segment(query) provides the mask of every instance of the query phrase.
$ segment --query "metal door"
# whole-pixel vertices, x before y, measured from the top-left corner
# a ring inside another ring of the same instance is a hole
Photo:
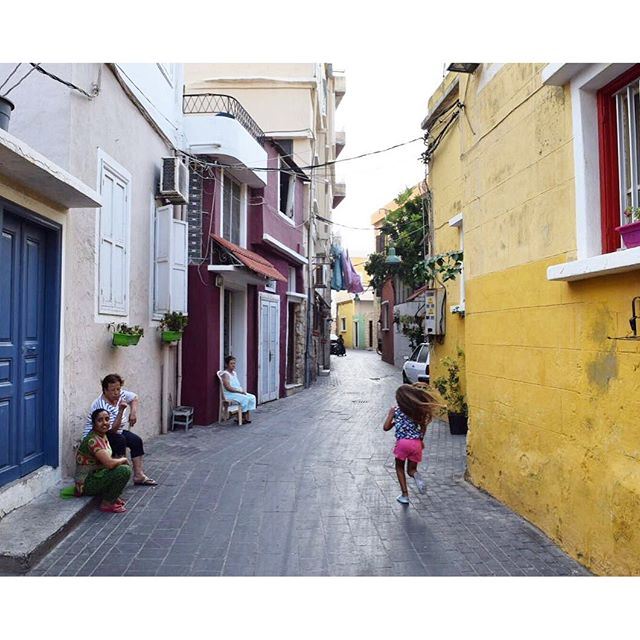
[[[44,391],[45,343],[45,308],[47,247],[46,232],[37,225],[4,211],[0,255],[0,304],[2,308],[0,315],[0,485],[24,476],[45,464],[45,443],[50,440],[44,430],[45,421],[43,396]],[[48,416],[48,424],[57,431],[57,415]],[[52,314],[58,313],[55,307],[50,310]]]
[[[280,303],[278,297],[260,293],[259,362],[259,402],[266,402],[278,398],[279,382],[279,355]]]

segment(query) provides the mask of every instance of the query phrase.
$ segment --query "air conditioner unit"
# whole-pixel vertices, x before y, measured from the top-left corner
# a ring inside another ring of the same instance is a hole
[[[189,182],[189,171],[187,165],[180,158],[174,157],[163,157],[162,160],[159,195],[175,204],[188,204],[189,192],[188,186]]]

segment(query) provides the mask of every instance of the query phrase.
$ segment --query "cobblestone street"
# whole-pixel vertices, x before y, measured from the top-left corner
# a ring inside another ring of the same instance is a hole
[[[422,466],[428,490],[421,496],[409,482],[411,504],[405,508],[394,499],[399,493],[392,457],[393,433],[383,433],[381,426],[401,378],[399,370],[382,362],[376,353],[350,351],[345,358],[332,357],[332,372],[306,391],[259,407],[250,425],[224,424],[161,435],[148,443],[145,467],[161,484],[156,488],[127,487],[128,511],[122,515],[93,511],[28,574],[34,576],[280,576],[531,576],[590,575],[534,527],[463,480],[465,437],[450,435],[446,424],[438,422],[428,429]],[[144,421],[144,404],[154,400],[141,398],[140,419]]]

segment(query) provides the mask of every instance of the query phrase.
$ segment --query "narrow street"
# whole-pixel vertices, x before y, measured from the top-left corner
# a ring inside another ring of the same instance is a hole
[[[534,527],[463,480],[465,437],[450,435],[446,425],[438,421],[427,432],[423,470],[429,486],[423,496],[409,483],[411,503],[407,508],[395,501],[399,491],[392,460],[393,434],[381,431],[382,422],[401,378],[398,370],[382,362],[376,353],[351,351],[344,358],[332,357],[332,373],[304,392],[257,408],[252,424],[239,427],[232,423],[171,433],[149,442],[146,463],[149,474],[161,483],[157,488],[127,487],[128,512],[122,515],[101,513],[96,509],[28,574],[34,576],[282,576],[521,576],[590,575]],[[140,419],[144,421],[144,405],[154,400],[142,398]]]

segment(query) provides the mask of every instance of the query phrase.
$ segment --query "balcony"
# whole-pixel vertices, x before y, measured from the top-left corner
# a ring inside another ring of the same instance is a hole
[[[346,136],[345,131],[336,131],[335,149],[335,157],[337,158],[344,148],[346,143]]]
[[[333,191],[333,198],[332,207],[335,208],[343,201],[346,196],[346,184],[343,182],[336,182]]]
[[[267,166],[267,153],[264,147],[265,133],[236,99],[231,96],[219,94],[204,93],[202,94],[184,94],[183,99],[183,112],[185,116],[185,134],[191,153],[198,155],[214,156],[221,164],[236,165],[229,172],[242,182],[254,187],[262,187],[266,185],[266,172],[258,169]]]

